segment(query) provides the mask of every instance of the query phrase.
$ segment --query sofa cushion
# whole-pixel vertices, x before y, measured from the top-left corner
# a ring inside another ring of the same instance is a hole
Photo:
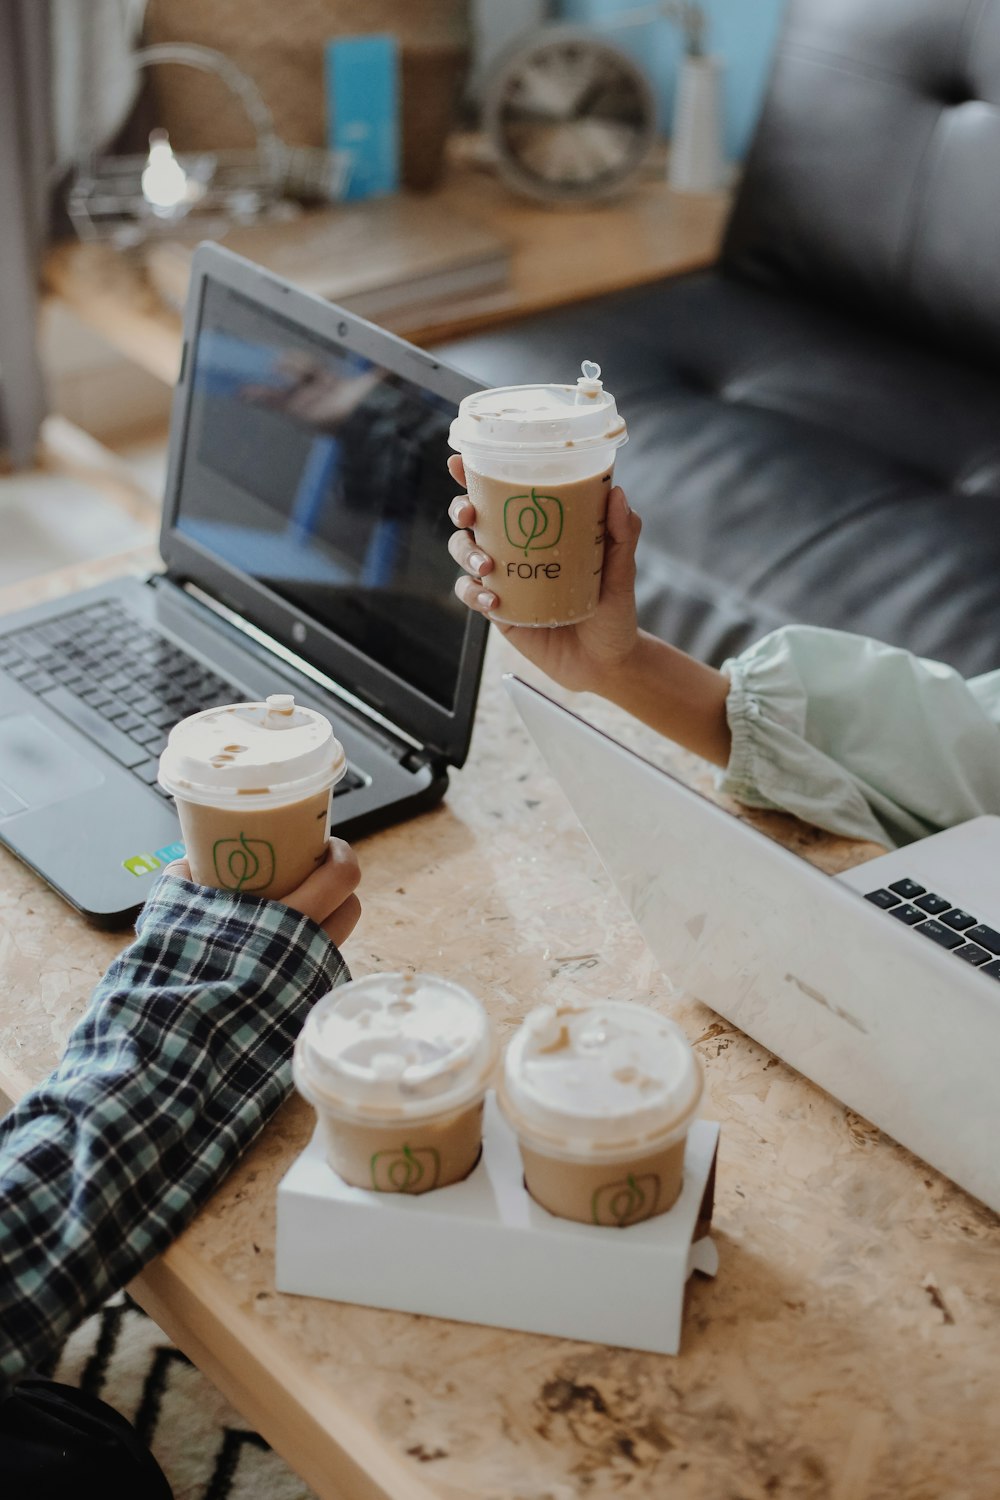
[[[1000,373],[1000,191],[1000,0],[791,0],[779,43],[767,98],[722,255],[731,272],[762,284],[816,293],[866,314],[888,319],[967,358],[974,351]]]
[[[619,456],[617,474],[645,522],[640,548],[638,594],[643,625],[704,659],[717,662],[777,625],[798,621],[861,632],[949,662],[969,674],[1000,666],[1000,622],[996,581],[1000,573],[1000,378],[914,344],[883,328],[712,271],[655,284],[444,346],[438,353],[486,384],[575,379],[582,358],[598,359],[629,427],[630,440]]]

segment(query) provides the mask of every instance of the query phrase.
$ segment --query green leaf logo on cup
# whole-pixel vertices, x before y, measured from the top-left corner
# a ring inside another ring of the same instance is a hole
[[[504,503],[503,520],[505,534],[509,543],[527,556],[530,551],[547,550],[555,546],[561,538],[563,527],[563,505],[558,496],[539,493],[533,486],[530,492],[509,496]]]
[[[370,1159],[372,1186],[375,1191],[407,1193],[418,1193],[432,1189],[436,1186],[440,1170],[439,1152],[433,1148],[411,1148],[405,1143],[401,1149],[377,1152]]]
[[[604,1185],[595,1191],[592,1200],[592,1221],[598,1225],[624,1227],[650,1217],[655,1211],[660,1189],[659,1176],[653,1172],[636,1177],[630,1172],[625,1179]]]
[[[273,846],[266,840],[248,838],[241,832],[238,837],[218,840],[213,844],[213,864],[221,888],[236,891],[251,891],[264,889],[272,883],[275,873],[275,858]]]

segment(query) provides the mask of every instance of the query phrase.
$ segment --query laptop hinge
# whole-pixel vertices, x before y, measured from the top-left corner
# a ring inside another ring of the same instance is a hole
[[[376,735],[381,745],[407,770],[415,771],[428,766],[437,771],[447,765],[444,760],[323,672],[191,582],[166,574],[153,574],[148,581],[155,587],[168,585],[210,612],[214,618],[243,637],[241,644],[275,657],[289,669],[309,680],[337,699],[347,714],[363,723],[365,730]]]

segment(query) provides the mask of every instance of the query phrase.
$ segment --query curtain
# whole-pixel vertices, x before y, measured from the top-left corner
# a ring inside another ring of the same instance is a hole
[[[44,380],[37,348],[39,273],[49,227],[53,185],[64,181],[78,160],[104,145],[118,130],[133,104],[138,87],[129,56],[142,24],[145,0],[0,0],[0,447],[5,447],[15,467],[31,464],[39,427],[47,411]]]
[[[37,349],[38,271],[48,226],[51,143],[49,95],[50,17],[47,0],[0,0],[0,425],[0,441],[6,447],[15,466],[31,463],[39,425],[46,411],[44,382]]]

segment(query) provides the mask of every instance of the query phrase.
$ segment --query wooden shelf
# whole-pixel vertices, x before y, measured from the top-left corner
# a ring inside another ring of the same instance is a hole
[[[415,343],[426,346],[685,271],[710,263],[716,257],[729,205],[728,194],[682,195],[669,190],[661,173],[640,181],[625,197],[606,204],[569,208],[546,207],[517,197],[488,170],[457,164],[433,198],[440,206],[441,234],[447,235],[450,214],[476,221],[505,238],[512,248],[511,283],[502,291],[456,301],[444,315],[439,308],[415,310],[386,324]],[[146,272],[141,251],[121,252],[110,245],[72,241],[58,245],[48,255],[43,273],[46,287],[122,353],[170,385],[176,379],[180,347],[180,316],[161,299]],[[325,212],[349,215],[351,207],[343,206]]]

